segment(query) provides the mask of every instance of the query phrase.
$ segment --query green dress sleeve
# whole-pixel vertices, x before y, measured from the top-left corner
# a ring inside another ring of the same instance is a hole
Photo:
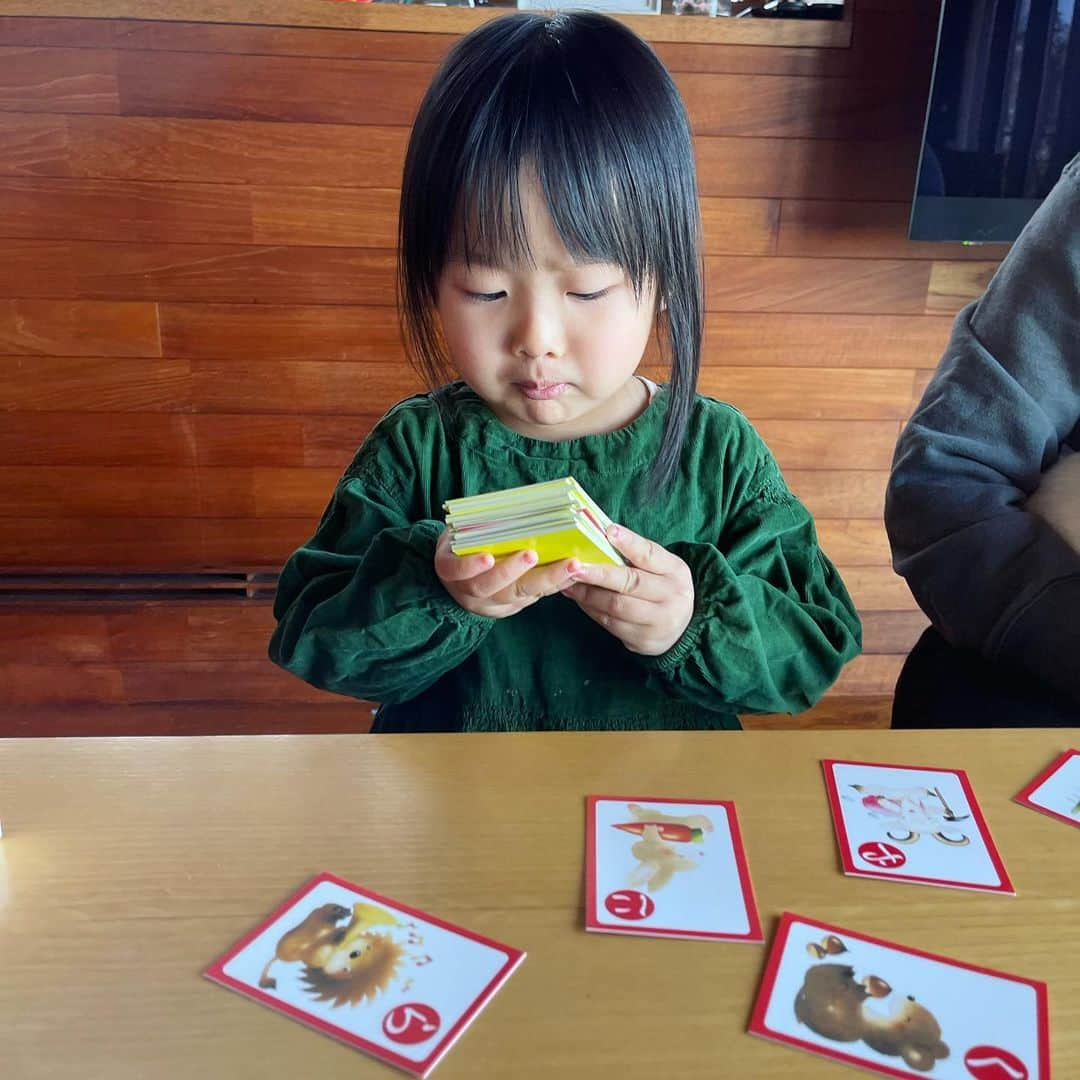
[[[695,612],[680,640],[661,656],[642,659],[651,671],[651,680],[667,693],[714,709],[719,701],[741,712],[799,712],[812,706],[836,679],[845,663],[861,651],[861,622],[839,574],[820,549],[812,517],[787,486],[771,453],[754,433],[750,467],[726,469],[733,480],[727,514],[717,543],[675,542],[669,548],[690,566],[695,586]]]
[[[466,611],[445,591],[433,568],[434,549],[444,523],[434,519],[411,520],[406,510],[407,498],[391,489],[395,474],[385,455],[380,456],[370,439],[338,485],[313,538],[290,557],[281,574],[273,611],[278,622],[269,646],[270,659],[311,684],[330,691],[392,704],[413,698],[476,651],[495,621]]]

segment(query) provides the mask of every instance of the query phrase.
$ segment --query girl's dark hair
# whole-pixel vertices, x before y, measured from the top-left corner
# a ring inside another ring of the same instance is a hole
[[[618,21],[597,13],[579,12],[554,15],[512,14],[489,21],[456,42],[426,92],[413,127],[404,165],[399,218],[399,311],[408,355],[433,389],[455,377],[436,320],[438,281],[452,246],[463,246],[465,257],[510,262],[530,259],[519,195],[519,175],[524,167],[536,175],[556,228],[571,257],[607,260],[624,268],[639,297],[650,278],[657,288],[657,337],[671,371],[662,443],[649,479],[654,493],[672,476],[679,457],[698,377],[703,319],[700,219],[691,135],[685,108],[671,77],[649,46]]]

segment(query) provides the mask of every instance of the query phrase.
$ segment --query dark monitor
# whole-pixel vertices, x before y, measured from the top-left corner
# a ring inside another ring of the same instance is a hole
[[[1080,0],[944,0],[909,234],[915,241],[1012,242],[1060,176],[1061,170],[1080,150]]]

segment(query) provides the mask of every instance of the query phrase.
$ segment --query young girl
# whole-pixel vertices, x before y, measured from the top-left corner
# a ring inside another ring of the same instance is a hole
[[[688,117],[671,78],[651,50],[621,23],[595,13],[502,16],[467,35],[454,46],[421,103],[405,160],[400,206],[399,291],[405,339],[433,390],[398,403],[379,421],[342,477],[314,537],[288,560],[278,586],[270,658],[316,686],[381,702],[374,731],[692,728],[738,728],[738,712],[800,711],[813,704],[860,648],[860,623],[839,575],[819,549],[812,519],[788,489],[770,453],[745,418],[731,406],[695,394],[703,323],[699,211]],[[536,554],[454,556],[442,521],[445,500],[573,475],[616,523],[609,536],[627,566],[562,562],[536,567]],[[653,332],[670,360],[670,381],[661,387],[635,374]]]

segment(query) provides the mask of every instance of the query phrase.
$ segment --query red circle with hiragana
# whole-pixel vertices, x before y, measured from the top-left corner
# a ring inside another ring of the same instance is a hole
[[[862,843],[858,849],[859,856],[865,861],[876,867],[887,869],[897,869],[906,863],[906,855],[894,845],[878,841]]]
[[[964,1059],[964,1064],[970,1074],[978,1080],[1028,1080],[1029,1073],[1027,1068],[1021,1060],[1011,1053],[1001,1048],[990,1045],[977,1045],[966,1052]]]
[[[655,909],[655,903],[650,897],[636,890],[619,890],[609,894],[605,899],[604,903],[608,912],[617,918],[627,920],[637,920],[645,918],[652,914]]]
[[[429,1038],[437,1032],[441,1024],[441,1018],[435,1009],[423,1003],[410,1003],[400,1005],[389,1011],[384,1018],[382,1028],[387,1037],[395,1042],[405,1044],[416,1044]]]

